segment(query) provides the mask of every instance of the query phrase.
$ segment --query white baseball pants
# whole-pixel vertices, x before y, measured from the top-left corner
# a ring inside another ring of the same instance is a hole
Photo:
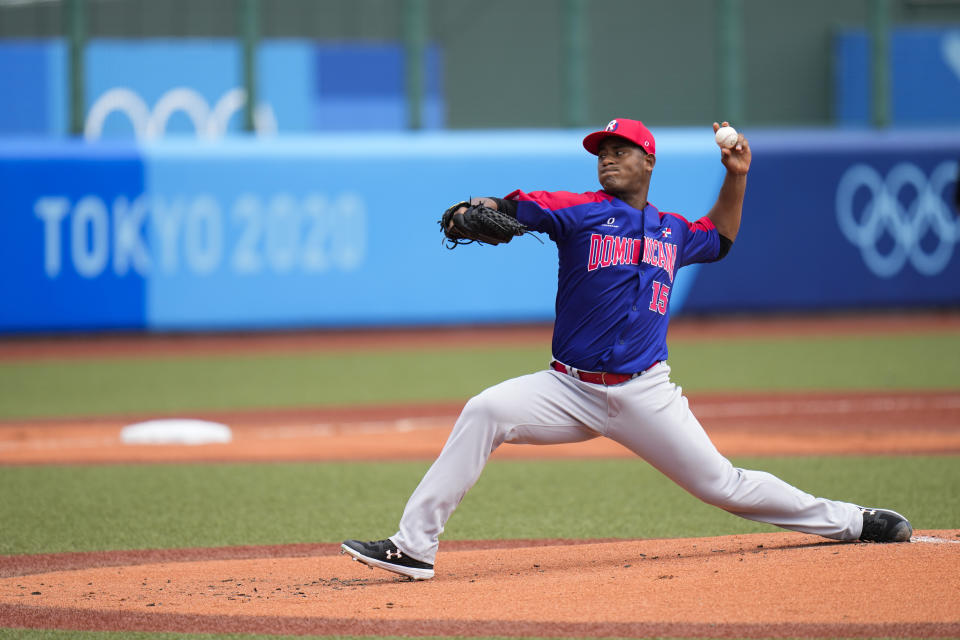
[[[603,435],[625,446],[697,498],[741,517],[789,529],[841,540],[858,539],[862,529],[862,515],[857,505],[814,497],[765,472],[738,469],[719,453],[688,406],[680,388],[671,382],[669,365],[661,362],[637,378],[615,386],[592,385],[551,369],[505,381],[487,389],[467,402],[440,454],[409,499],[402,516],[398,533],[391,538],[398,548],[419,561],[434,563],[440,536],[450,515],[479,477],[491,453],[502,443],[527,444],[553,444],[579,442]]]

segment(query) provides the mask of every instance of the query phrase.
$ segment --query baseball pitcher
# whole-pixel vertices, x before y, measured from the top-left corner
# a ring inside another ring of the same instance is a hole
[[[686,265],[719,261],[731,250],[739,230],[751,155],[749,143],[741,133],[719,156],[727,172],[712,209],[696,222],[660,209],[646,200],[656,160],[655,137],[640,121],[618,118],[583,139],[585,149],[596,156],[600,190],[583,193],[516,190],[502,198],[485,197],[455,204],[441,216],[441,228],[451,249],[463,243],[501,244],[530,231],[544,233],[558,246],[559,268],[552,360],[547,369],[499,383],[467,401],[441,453],[408,500],[396,533],[387,539],[368,542],[347,539],[341,547],[352,559],[415,579],[431,579],[440,536],[450,515],[479,477],[491,453],[503,443],[545,444],[572,443],[603,436],[622,444],[699,499],[744,518],[833,539],[890,542],[909,541],[913,530],[906,518],[890,510],[864,508],[850,503],[815,497],[765,472],[735,468],[714,446],[669,375],[666,338],[675,272]]]

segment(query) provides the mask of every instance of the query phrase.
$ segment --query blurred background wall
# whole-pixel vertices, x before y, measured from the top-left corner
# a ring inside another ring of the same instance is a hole
[[[115,66],[111,79],[135,83],[134,63],[116,52],[130,46],[142,58],[137,65],[153,62],[169,70],[218,73],[221,83],[243,85],[237,41],[251,12],[256,36],[267,41],[257,64],[259,82],[272,98],[278,90],[307,94],[322,106],[326,99],[373,98],[404,100],[410,79],[424,82],[424,125],[454,128],[587,126],[618,113],[640,113],[654,125],[699,125],[722,116],[754,126],[869,124],[872,78],[893,78],[889,120],[895,124],[959,123],[957,76],[960,71],[960,4],[955,0],[573,0],[240,0],[6,0],[0,4],[1,63],[11,84],[28,85],[26,78],[10,79],[12,54],[24,60],[19,69],[38,68],[53,92],[47,130],[64,130],[66,109],[63,77],[70,34],[92,41],[85,67],[87,102],[95,100],[109,83],[107,67]],[[344,120],[320,109],[309,118],[298,112],[277,119],[281,131],[337,128]],[[880,30],[886,69],[872,69],[868,39]],[[422,79],[405,77],[404,51],[422,54]],[[34,50],[29,63],[22,39],[59,44],[59,48]],[[8,131],[31,121],[12,118],[6,104],[0,123]],[[186,75],[179,80],[203,93],[207,86]],[[477,100],[478,91],[489,92],[490,100]],[[199,46],[210,47],[208,55],[197,55]],[[395,116],[382,124],[395,127]]]
[[[0,332],[124,329],[181,330],[550,320],[556,252],[527,238],[500,248],[444,251],[434,220],[449,203],[474,194],[502,195],[514,189],[595,190],[595,161],[579,147],[582,136],[616,116],[641,118],[656,132],[659,154],[651,201],[695,220],[707,211],[723,177],[709,123],[727,119],[750,136],[755,158],[742,238],[732,255],[715,267],[686,269],[670,300],[673,313],[950,307],[960,304],[960,230],[953,204],[960,147],[960,0],[483,0],[0,0],[0,310]],[[507,288],[483,285],[440,300],[435,292],[456,290],[457,273],[484,273],[485,282],[511,282]]]

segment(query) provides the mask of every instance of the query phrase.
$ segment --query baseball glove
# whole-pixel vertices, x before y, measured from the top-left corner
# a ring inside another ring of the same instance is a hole
[[[511,216],[481,204],[472,204],[466,200],[452,206],[445,211],[439,221],[448,248],[452,249],[459,245],[475,242],[493,245],[510,242],[513,238],[528,232],[526,227],[515,218]],[[461,213],[454,213],[463,206],[467,209]]]

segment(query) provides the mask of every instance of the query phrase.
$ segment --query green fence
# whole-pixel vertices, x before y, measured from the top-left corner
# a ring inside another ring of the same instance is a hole
[[[874,123],[881,127],[889,121],[889,82],[886,76],[887,34],[892,26],[915,24],[960,24],[960,0],[564,0],[163,0],[4,0],[0,2],[0,37],[71,37],[73,126],[77,130],[82,99],[82,46],[88,37],[239,37],[245,45],[247,91],[257,92],[252,52],[258,37],[289,37],[334,40],[401,41],[414,52],[430,41],[443,47],[447,121],[451,128],[587,126],[620,115],[639,117],[657,126],[704,125],[718,118],[755,126],[825,125],[833,122],[831,36],[839,26],[864,26],[872,32]],[[423,70],[409,64],[406,71],[411,113],[418,114],[423,90]],[[419,117],[411,116],[410,128],[420,127]]]

